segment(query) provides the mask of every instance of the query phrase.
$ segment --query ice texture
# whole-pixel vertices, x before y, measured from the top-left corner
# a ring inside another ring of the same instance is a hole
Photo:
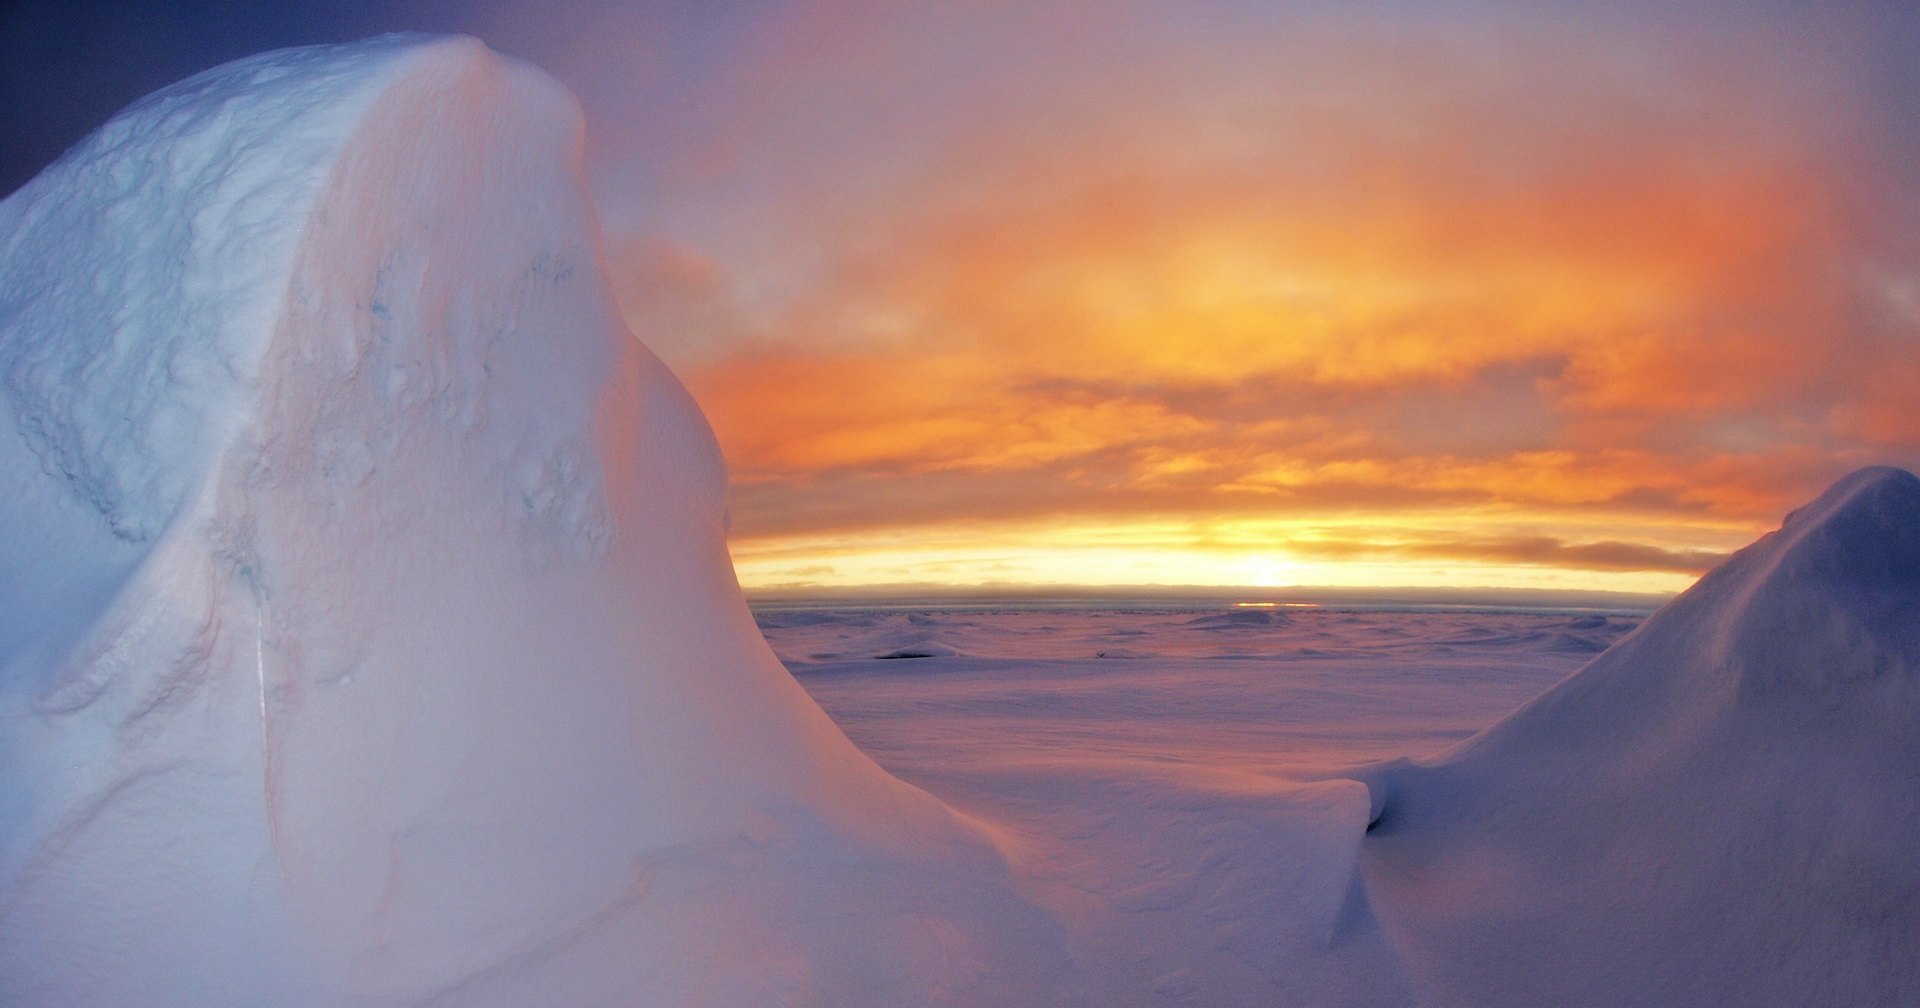
[[[675,379],[622,325],[610,294],[581,174],[582,116],[553,81],[468,39],[393,38],[267,54],[212,70],[132,106],[0,206],[0,756],[0,1003],[10,1005],[1016,1004],[1072,977],[1052,923],[1024,901],[988,832],[878,769],[809,700],[766,647],[740,597],[725,548],[724,469],[704,418]]]

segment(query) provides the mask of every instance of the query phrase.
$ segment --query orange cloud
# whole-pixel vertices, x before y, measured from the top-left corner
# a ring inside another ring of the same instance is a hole
[[[1141,58],[1124,81],[1092,74],[1070,47],[1050,74],[1016,60],[974,100],[868,134],[830,114],[845,152],[798,147],[791,201],[711,255],[661,250],[625,257],[636,327],[711,333],[681,367],[712,420],[736,475],[736,528],[745,540],[941,523],[1274,514],[1420,515],[1471,506],[1530,517],[1528,529],[1399,550],[1399,554],[1605,569],[1692,570],[1721,549],[1725,521],[1756,529],[1845,469],[1871,460],[1914,464],[1920,436],[1906,399],[1920,368],[1920,317],[1908,271],[1864,264],[1869,140],[1858,121],[1827,113],[1857,101],[1848,73],[1795,70],[1802,56],[1768,31],[1716,41],[1646,29],[1595,43],[1575,24],[1540,18],[1486,38],[1365,23],[1317,23],[1259,59],[1258,48],[1143,48],[1123,37],[1096,46]],[[882,31],[843,69],[957,101],[960,91],[902,63]],[[779,79],[826,80],[781,53],[755,76],[754,124],[780,118]],[[1576,541],[1553,534],[1553,522],[1604,511],[1625,531]],[[729,165],[749,161],[750,131],[728,133]],[[1695,540],[1647,546],[1659,530],[1692,529]]]

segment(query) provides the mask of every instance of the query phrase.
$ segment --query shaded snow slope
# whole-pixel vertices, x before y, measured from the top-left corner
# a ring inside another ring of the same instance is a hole
[[[724,473],[706,422],[675,380],[622,326],[609,294],[579,173],[580,114],[556,84],[471,40],[402,38],[268,54],[213,70],[133,106],[0,206],[0,528],[0,1004],[487,1005],[642,1003],[1007,1004],[1071,998],[1055,929],[1015,893],[1000,855],[981,830],[876,768],[826,719],[767,650],[739,596],[724,546]]]
[[[1440,1005],[1803,1004],[1909,1005],[1920,997],[1920,792],[1913,773],[1920,764],[1920,478],[1884,467],[1855,473],[1710,574],[1606,653],[1529,705],[1434,763],[1384,765],[1369,777],[1378,817],[1361,860],[1370,895],[1409,968]]]

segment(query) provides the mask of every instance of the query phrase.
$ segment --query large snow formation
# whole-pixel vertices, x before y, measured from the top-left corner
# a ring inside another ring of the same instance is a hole
[[[137,103],[0,206],[0,1002],[8,1005],[1042,1003],[1069,998],[1058,935],[1013,889],[1001,855],[980,829],[879,770],[824,717],[767,650],[739,596],[724,546],[724,474],[710,431],[683,389],[623,327],[610,297],[580,176],[581,116],[557,84],[471,40],[402,37],[266,54],[208,72]]]
[[[1706,577],[1582,670],[1435,764],[1389,764],[1371,775],[1376,817],[1362,860],[1369,895],[1410,972],[1435,1003],[1446,1005],[1912,1005],[1920,999],[1920,603],[1920,479],[1899,469],[1857,471]]]

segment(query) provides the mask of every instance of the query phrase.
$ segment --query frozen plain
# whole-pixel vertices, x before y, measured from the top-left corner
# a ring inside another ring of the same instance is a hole
[[[0,1004],[28,1006],[1149,1005],[1910,1004],[1920,999],[1920,479],[1886,467],[1852,474],[1640,626],[1596,616],[1395,616],[1254,610],[1122,620],[1030,613],[992,623],[765,613],[768,631],[838,727],[779,664],[742,601],[725,552],[724,471],[698,408],[614,311],[581,174],[578,110],[552,81],[469,40],[389,39],[257,56],[201,75],[132,106],[0,207]]]
[[[763,608],[758,619],[770,643],[812,696],[881,766],[1001,829],[1079,945],[1095,1003],[1116,1005],[1411,1004],[1417,1000],[1398,964],[1364,922],[1351,919],[1348,887],[1369,813],[1366,790],[1343,778],[1355,767],[1402,756],[1431,755],[1464,739],[1540,693],[1639,623],[1629,614],[1225,606],[1117,609],[967,606],[955,608]]]

